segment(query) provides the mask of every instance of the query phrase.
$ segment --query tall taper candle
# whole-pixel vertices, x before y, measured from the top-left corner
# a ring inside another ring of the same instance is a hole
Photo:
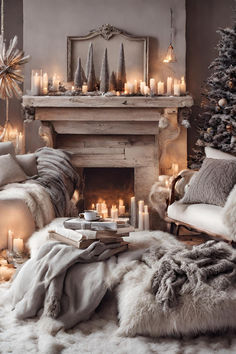
[[[139,212],[138,229],[141,231],[142,231],[144,226],[144,213],[140,211]]]
[[[136,227],[136,205],[135,196],[134,196],[132,197],[131,198],[131,225],[134,227]]]

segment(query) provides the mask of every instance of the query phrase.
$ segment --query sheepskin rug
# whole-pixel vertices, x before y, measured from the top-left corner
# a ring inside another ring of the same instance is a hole
[[[153,338],[141,336],[129,337],[123,337],[119,330],[119,326],[117,314],[117,303],[114,293],[107,294],[103,301],[92,318],[88,321],[81,323],[71,330],[65,332],[62,330],[57,331],[57,322],[45,318],[41,320],[32,319],[25,321],[16,320],[9,301],[6,296],[9,283],[2,283],[0,286],[0,354],[8,353],[19,354],[31,353],[48,354],[76,354],[80,353],[103,354],[151,354],[155,353],[159,354],[163,353],[172,354],[208,354],[219,353],[223,354],[232,353],[236,353],[236,334],[230,333],[220,333],[216,335],[205,334],[207,335],[193,338]],[[168,234],[159,232],[161,237],[164,241]],[[139,235],[141,240],[143,235]]]

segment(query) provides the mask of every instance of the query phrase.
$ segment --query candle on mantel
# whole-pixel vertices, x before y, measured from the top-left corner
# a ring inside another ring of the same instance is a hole
[[[96,204],[92,203],[91,208],[91,210],[95,210],[95,205]]]
[[[146,85],[146,83],[141,81],[140,84],[140,92],[143,96],[145,94],[144,91],[144,89]]]
[[[13,247],[13,232],[10,230],[8,230],[8,241],[7,246],[9,251],[12,251]]]
[[[23,253],[24,249],[24,245],[23,240],[22,238],[14,238],[13,241],[13,251],[17,253]]]
[[[40,70],[32,70],[31,75],[31,94],[34,95],[40,95],[41,87],[41,79]]]
[[[128,83],[128,92],[129,94],[133,94],[134,92],[134,84],[129,82]]]
[[[131,224],[134,228],[136,225],[136,205],[135,196],[131,197],[131,209],[130,207],[131,211]]]
[[[120,92],[118,91],[116,91],[116,96],[120,96]]]
[[[150,93],[151,95],[155,95],[156,93],[156,80],[153,78],[151,78],[150,81]]]
[[[172,77],[168,77],[167,80],[167,95],[171,95],[172,93],[172,86],[173,78]]]
[[[124,94],[128,94],[128,84],[127,81],[124,85]]]
[[[124,202],[122,199],[119,199],[119,210],[118,208],[119,212],[119,216],[122,215],[126,214],[125,213],[125,209]]]
[[[74,92],[75,91],[75,87],[73,86],[72,85],[71,91]]]
[[[180,85],[179,81],[175,79],[174,82],[174,95],[176,96],[180,96]]]
[[[48,91],[48,74],[46,73],[43,74],[42,83],[42,93],[45,95],[47,95]]]
[[[146,204],[144,207],[143,219],[144,217],[144,230],[149,230],[149,216],[148,207]]]
[[[22,152],[23,146],[23,134],[20,132],[21,133],[17,134],[16,139],[16,150],[17,154],[22,154],[23,150]]]
[[[137,94],[138,90],[138,84],[137,80],[134,80],[134,94]]]
[[[186,85],[184,77],[181,77],[180,90],[181,95],[187,94],[186,93]]]
[[[149,95],[150,94],[150,90],[148,86],[145,86],[144,89],[144,95]]]
[[[117,205],[112,205],[111,212],[111,218],[114,219],[118,219],[118,210],[116,206]]]
[[[52,88],[54,91],[58,91],[59,89],[59,80],[60,82],[59,77],[56,73],[53,75],[52,82]]]
[[[172,172],[175,177],[178,173],[179,171],[179,165],[176,163],[172,163]]]
[[[83,83],[82,88],[82,93],[85,94],[88,92],[88,85],[85,83]]]
[[[164,95],[164,82],[160,81],[159,81],[157,86],[158,88],[158,95]]]

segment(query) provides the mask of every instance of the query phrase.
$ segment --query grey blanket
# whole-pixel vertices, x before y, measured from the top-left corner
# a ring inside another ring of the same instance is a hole
[[[46,316],[57,319],[62,322],[64,328],[69,329],[79,322],[88,319],[97,307],[107,291],[108,286],[106,280],[116,267],[116,257],[110,257],[112,250],[109,246],[96,241],[86,249],[80,249],[53,241],[43,244],[36,257],[31,259],[24,264],[14,280],[11,287],[9,296],[11,296],[15,314],[18,319],[25,319],[36,316],[41,311]]]
[[[34,180],[34,182],[38,183],[44,187],[49,194],[54,207],[56,216],[58,217],[69,216],[71,215],[70,208],[71,208],[70,201],[74,190],[78,184],[78,175],[71,163],[69,153],[64,151],[45,147],[37,150],[36,152],[38,175]]]
[[[171,251],[165,252],[160,248],[152,248],[143,254],[143,260],[151,267],[155,269],[154,275],[152,281],[152,290],[155,295],[158,302],[162,303],[164,311],[167,311],[177,306],[180,295],[188,293],[197,294],[201,294],[202,287],[206,285],[220,292],[226,291],[231,287],[236,287],[236,250],[224,242],[210,241],[195,247],[191,250],[186,249],[183,245]]]

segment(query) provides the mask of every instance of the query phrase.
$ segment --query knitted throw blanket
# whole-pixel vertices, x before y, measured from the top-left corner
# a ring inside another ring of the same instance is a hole
[[[194,246],[192,250],[189,250],[184,247],[179,247],[166,253],[162,252],[160,248],[150,248],[143,256],[143,261],[155,270],[152,280],[152,291],[155,295],[158,302],[162,304],[164,311],[168,311],[177,306],[180,296],[187,293],[195,295],[202,293],[203,289],[207,286],[217,291],[218,293],[223,292],[225,293],[229,288],[236,287],[236,250],[224,242],[218,242],[213,240],[197,246]]]
[[[78,175],[71,163],[69,153],[64,151],[45,147],[37,150],[36,152],[38,175],[34,181],[44,187],[50,196],[52,202],[55,210],[56,217],[70,216],[74,216],[74,211],[72,207],[72,203],[70,202],[73,192],[76,187],[78,183]]]

